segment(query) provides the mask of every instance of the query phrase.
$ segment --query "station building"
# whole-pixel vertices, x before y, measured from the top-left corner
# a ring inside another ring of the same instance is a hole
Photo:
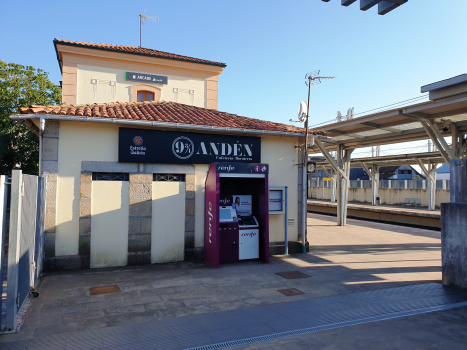
[[[20,115],[12,117],[24,123],[42,138],[40,172],[48,176],[45,244],[46,268],[50,270],[93,268],[204,259],[206,238],[212,243],[207,222],[210,203],[206,203],[205,183],[211,166],[224,165],[223,169],[240,168],[250,172],[266,171],[266,175],[250,174],[246,178],[265,177],[267,186],[272,189],[288,189],[287,222],[285,222],[283,190],[272,200],[267,191],[253,195],[250,213],[257,216],[259,225],[268,231],[260,230],[263,262],[272,253],[282,253],[278,242],[284,242],[284,232],[287,227],[290,252],[301,250],[303,172],[301,147],[304,143],[304,128],[235,115],[218,111],[218,80],[226,64],[137,47],[96,44],[55,39],[54,43],[62,75],[62,106],[32,106],[20,110]],[[234,193],[223,193],[227,180],[220,180],[221,196],[251,195],[255,190],[254,180],[236,180]],[[214,174],[214,182],[221,176],[236,178],[238,174]],[[267,210],[277,206],[282,207],[276,214]],[[217,222],[216,230],[228,227]],[[231,242],[233,247],[239,242]]]

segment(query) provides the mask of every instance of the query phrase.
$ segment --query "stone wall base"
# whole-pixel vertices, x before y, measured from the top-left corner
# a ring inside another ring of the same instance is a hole
[[[443,284],[455,286],[463,289],[467,289],[467,203],[441,203],[441,220],[442,270]]]
[[[89,269],[90,255],[75,255],[71,256],[64,256],[45,258],[44,271],[49,272],[60,271]],[[128,266],[136,265],[151,264],[151,251],[144,251],[142,252],[132,252],[128,253]],[[185,261],[192,261],[203,262],[205,258],[204,247],[185,249]],[[301,253],[301,242],[297,241],[289,241],[288,244],[289,250],[289,254]],[[284,247],[270,247],[270,255],[284,255]],[[309,242],[306,242],[306,251],[309,252]],[[284,244],[284,242],[273,242],[274,245]]]
[[[204,252],[204,248],[202,247],[198,247],[200,248],[193,248],[185,249],[185,261],[200,261],[200,262],[204,261],[205,257]]]
[[[129,252],[128,255],[128,266],[135,265],[150,264],[151,262],[151,252],[149,251],[144,251],[140,252]]]
[[[285,254],[284,241],[280,242],[272,242],[269,244],[274,245],[281,245],[283,246],[276,247],[270,247],[269,250],[270,255],[281,255]],[[289,241],[288,244],[288,250],[289,254],[302,253],[302,246],[300,241]],[[309,242],[306,242],[306,251],[309,252]]]
[[[62,256],[46,258],[44,262],[44,271],[49,272],[57,271],[74,270],[89,269],[90,267],[89,263],[90,257],[86,255],[73,255],[71,256]]]

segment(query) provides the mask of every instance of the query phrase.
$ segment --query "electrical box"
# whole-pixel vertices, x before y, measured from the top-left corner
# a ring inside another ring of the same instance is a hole
[[[269,214],[271,215],[277,214],[282,216],[285,212],[285,187],[278,187],[274,186],[276,187],[269,187]]]

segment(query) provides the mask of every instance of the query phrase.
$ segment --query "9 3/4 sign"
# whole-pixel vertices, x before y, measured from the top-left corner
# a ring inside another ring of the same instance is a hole
[[[150,163],[209,164],[222,162],[249,163],[261,163],[261,137],[236,136],[226,135],[153,130],[126,128],[119,128],[119,151],[118,158],[119,162]]]
[[[193,155],[194,151],[194,145],[193,141],[189,138],[184,136],[180,136],[175,139],[172,144],[172,149],[173,153],[177,158],[182,159],[187,159],[191,157]]]

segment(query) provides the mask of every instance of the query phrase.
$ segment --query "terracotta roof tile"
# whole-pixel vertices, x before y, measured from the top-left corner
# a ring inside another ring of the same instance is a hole
[[[209,109],[181,104],[180,103],[160,101],[162,102],[145,102],[113,103],[82,105],[40,106],[31,106],[28,108],[20,108],[20,114],[38,114],[61,115],[82,117],[128,119],[159,122],[176,123],[190,125],[200,125],[238,129],[262,130],[266,131],[296,133],[305,133],[304,128],[278,123],[245,117]],[[323,135],[323,132],[317,131],[311,131],[310,134]]]
[[[181,55],[166,52],[152,49],[134,46],[115,45],[83,42],[74,41],[58,39],[54,39],[55,48],[57,44],[81,47],[125,53],[149,56],[160,58],[178,60],[196,63],[212,65],[223,67],[227,67],[225,63],[212,61]]]

